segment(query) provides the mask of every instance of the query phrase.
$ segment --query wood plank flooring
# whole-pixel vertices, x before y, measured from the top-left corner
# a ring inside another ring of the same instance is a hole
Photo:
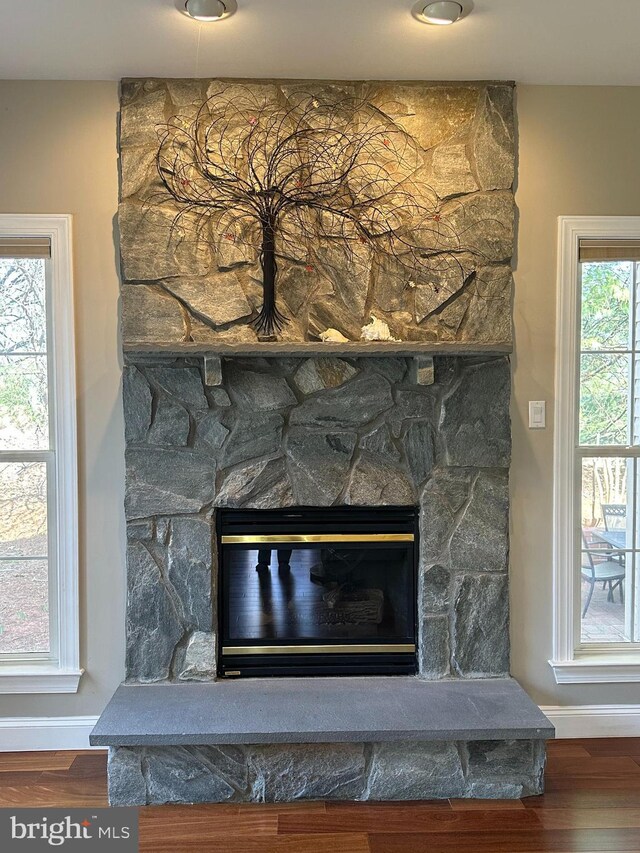
[[[147,807],[140,810],[141,852],[149,853],[309,853],[539,853],[640,853],[640,739],[623,739],[558,741],[549,743],[546,793],[542,797],[513,801],[458,800],[411,803],[356,803],[316,802],[305,804],[178,806]],[[106,753],[99,752],[0,753],[0,807],[106,806]]]

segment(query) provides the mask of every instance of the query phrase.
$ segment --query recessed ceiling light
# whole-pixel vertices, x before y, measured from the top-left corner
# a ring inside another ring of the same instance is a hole
[[[412,10],[413,15],[421,22],[441,26],[454,24],[459,20],[469,14],[473,7],[473,3],[468,0],[460,0],[460,2],[455,2],[455,0],[440,0],[440,2],[425,2],[425,0],[421,0],[415,4]]]
[[[176,7],[183,14],[191,18],[200,22],[215,22],[221,20],[230,16],[237,11],[237,4],[236,0],[176,0]]]

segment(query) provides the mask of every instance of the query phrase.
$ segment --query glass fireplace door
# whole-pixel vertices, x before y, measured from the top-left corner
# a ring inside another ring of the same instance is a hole
[[[298,674],[415,673],[415,535],[413,510],[342,508],[338,510],[227,511],[222,516],[219,532],[221,576],[220,592],[221,652],[221,673],[228,676]]]

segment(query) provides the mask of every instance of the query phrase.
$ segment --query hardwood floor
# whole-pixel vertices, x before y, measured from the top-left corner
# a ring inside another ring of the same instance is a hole
[[[545,796],[515,801],[458,800],[411,803],[321,803],[269,805],[151,806],[140,810],[140,850],[144,853],[311,853],[543,853],[640,853],[640,739],[575,740],[550,742]],[[106,754],[90,750],[86,752],[22,753],[0,754],[0,807],[106,806]]]

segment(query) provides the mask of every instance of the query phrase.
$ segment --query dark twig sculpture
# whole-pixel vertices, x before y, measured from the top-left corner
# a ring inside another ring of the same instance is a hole
[[[358,244],[365,244],[410,286],[455,267],[462,285],[466,274],[456,255],[459,239],[440,217],[437,197],[420,179],[424,157],[410,136],[371,103],[348,97],[333,99],[301,91],[289,95],[285,104],[260,98],[249,87],[234,86],[227,90],[222,83],[219,91],[209,98],[190,121],[176,115],[162,130],[156,162],[160,179],[179,208],[174,227],[187,215],[198,223],[201,238],[250,246],[259,257],[263,275],[263,305],[252,323],[260,335],[271,336],[287,321],[276,305],[278,258],[300,259],[305,247],[335,245],[348,256]]]

